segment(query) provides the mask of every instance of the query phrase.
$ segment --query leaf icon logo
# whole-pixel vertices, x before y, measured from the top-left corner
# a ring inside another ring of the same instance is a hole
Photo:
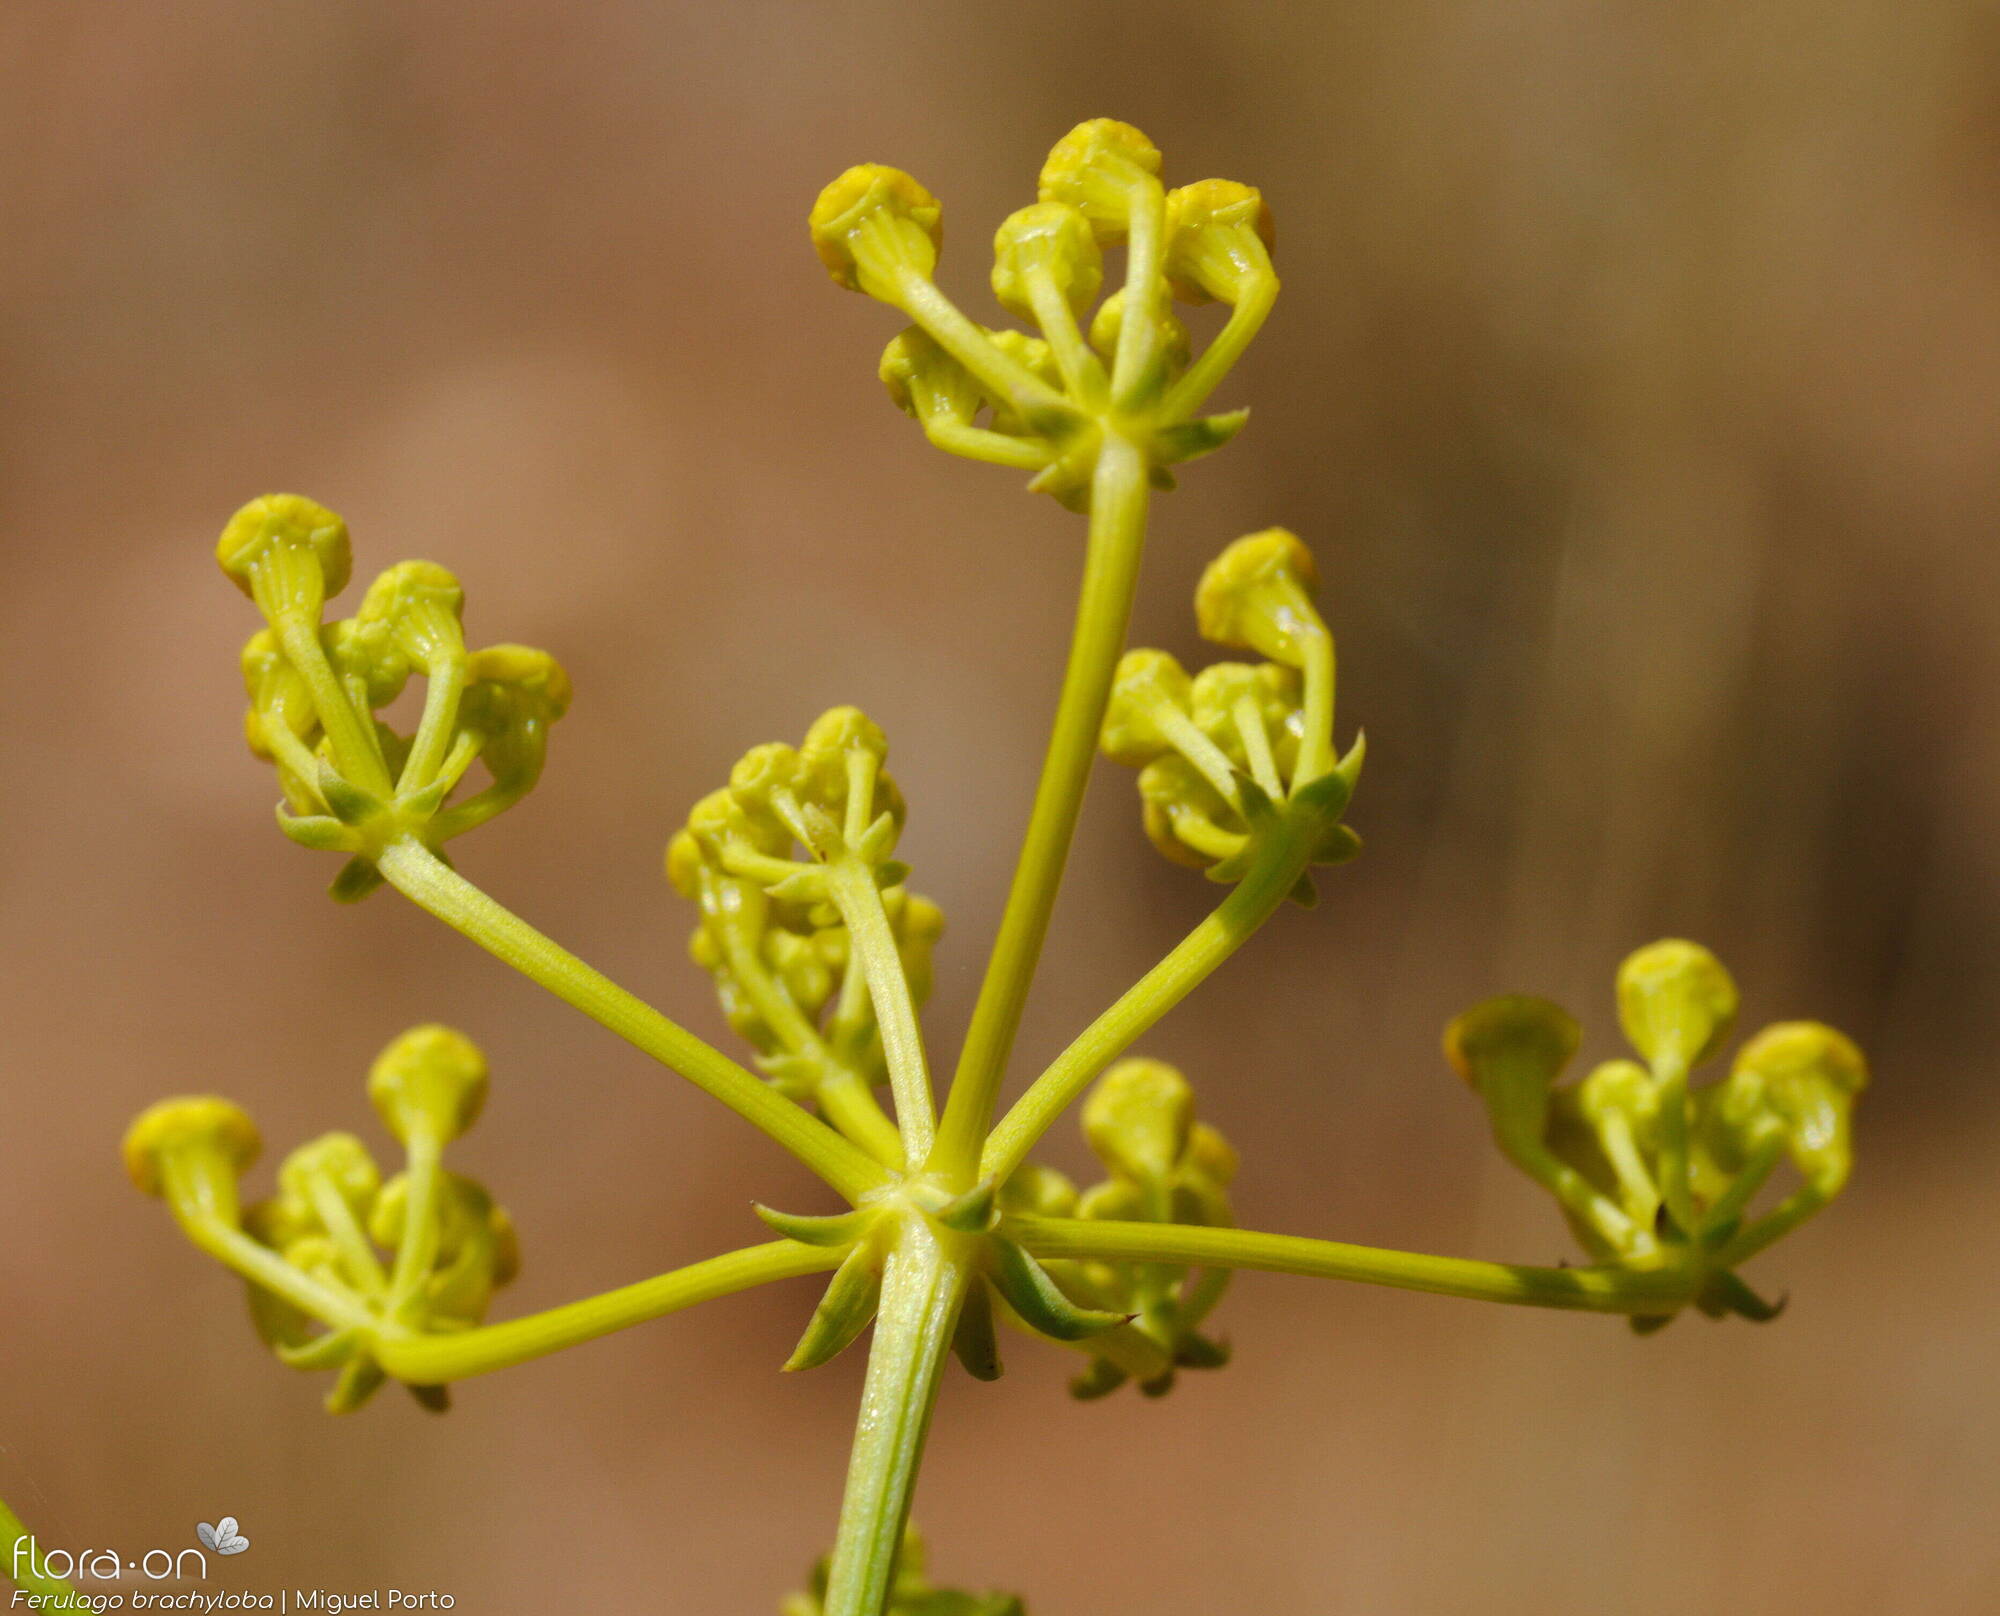
[[[204,1547],[225,1556],[241,1553],[249,1548],[250,1540],[239,1532],[237,1519],[232,1516],[224,1516],[212,1525],[204,1521],[197,1524],[197,1537]]]

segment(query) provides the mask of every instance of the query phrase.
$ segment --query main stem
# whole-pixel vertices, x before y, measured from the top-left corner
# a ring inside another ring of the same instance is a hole
[[[824,1616],[881,1616],[888,1596],[941,1374],[969,1277],[964,1259],[946,1250],[938,1230],[925,1218],[908,1216],[888,1257],[859,1417],[830,1568]]]
[[[1094,756],[1115,669],[1124,648],[1144,543],[1149,491],[1145,459],[1136,446],[1113,430],[1106,430],[1093,476],[1088,547],[1072,644],[1051,737],[1016,872],[943,1115],[931,1164],[949,1179],[969,1185],[1043,944]]]
[[[721,1053],[527,924],[460,876],[419,842],[403,839],[386,848],[376,861],[383,877],[413,901],[519,971],[737,1111],[851,1201],[890,1182],[890,1171],[852,1143]]]

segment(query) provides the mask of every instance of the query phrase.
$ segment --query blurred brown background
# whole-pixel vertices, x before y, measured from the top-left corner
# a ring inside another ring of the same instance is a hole
[[[1510,985],[1563,996],[1610,1051],[1609,973],[1624,949],[1665,932],[1709,940],[1744,981],[1747,1021],[1815,1014],[1859,1035],[1878,1066],[1850,1197],[1750,1272],[1793,1305],[1771,1328],[1688,1320],[1645,1342],[1612,1323],[1253,1276],[1224,1312],[1238,1362],[1159,1403],[1070,1404],[1067,1357],[1017,1344],[1000,1388],[949,1382],[919,1506],[946,1578],[1024,1588],[1037,1613],[1985,1612],[2000,1608],[1994,1049],[1999,998],[2000,17],[1986,0],[1064,5],[126,3],[16,1],[0,12],[0,530],[7,679],[0,1489],[54,1545],[174,1546],[227,1510],[256,1545],[220,1585],[442,1588],[466,1611],[766,1612],[829,1539],[861,1360],[780,1378],[811,1289],[766,1290],[466,1387],[443,1421],[393,1395],[344,1422],[257,1346],[233,1286],[123,1181],[114,1150],[127,1117],[161,1093],[217,1087],[252,1106],[274,1147],[368,1117],[360,1079],[378,1045],[418,1018],[463,1024],[494,1056],[495,1100],[462,1155],[518,1217],[530,1266],[505,1311],[541,1306],[760,1237],[747,1203],[812,1204],[805,1181],[741,1124],[387,894],[348,912],[318,895],[332,869],[273,832],[270,778],[241,751],[234,653],[252,619],[207,558],[228,511],[269,487],[307,490],[350,518],[363,568],[431,553],[467,578],[474,634],[550,646],[580,689],[541,792],[462,854],[467,872],[589,958],[724,1038],[656,859],[670,826],[741,750],[852,699],[885,722],[913,808],[907,854],[952,921],[930,1025],[942,1045],[963,1025],[1030,790],[1081,556],[1076,522],[1002,473],[932,453],[872,377],[894,316],[828,285],[801,228],[816,187],[851,160],[906,165],[946,199],[946,283],[986,310],[984,240],[1070,122],[1112,113],[1149,131],[1178,183],[1215,172],[1260,183],[1276,209],[1287,296],[1223,401],[1255,404],[1252,428],[1162,504],[1135,636],[1195,655],[1187,594],[1203,561],[1237,532],[1284,521],[1319,547],[1343,657],[1343,727],[1366,723],[1372,755],[1355,816],[1370,846],[1316,914],[1289,913],[1144,1047],[1185,1064],[1246,1158],[1241,1211],[1260,1226],[1540,1262],[1568,1250],[1549,1207],[1499,1164],[1435,1040],[1456,1007]],[[1021,1054],[1046,1055],[1199,914],[1214,892],[1143,846],[1129,776],[1101,771]]]

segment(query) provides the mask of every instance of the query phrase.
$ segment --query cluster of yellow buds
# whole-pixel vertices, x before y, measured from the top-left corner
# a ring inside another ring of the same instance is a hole
[[[1134,1058],[1116,1063],[1094,1086],[1081,1111],[1084,1139],[1107,1171],[1106,1179],[1079,1192],[1063,1174],[1040,1164],[1025,1165],[1001,1192],[1002,1209],[1041,1216],[1225,1228],[1235,1225],[1228,1191],[1237,1169],[1237,1152],[1215,1128],[1196,1120],[1194,1090],[1179,1069],[1154,1059]],[[1228,1286],[1229,1270],[1155,1264],[1051,1259],[1047,1270],[1078,1304],[1126,1317],[1131,1329],[1156,1351],[1152,1363],[1124,1333],[1087,1340],[1093,1363],[1071,1386],[1072,1393],[1085,1401],[1107,1395],[1135,1377],[1146,1396],[1158,1397],[1171,1389],[1178,1368],[1216,1369],[1228,1361],[1227,1347],[1199,1331]]]
[[[335,1413],[357,1409],[388,1377],[375,1353],[385,1339],[460,1333],[482,1322],[494,1291],[514,1278],[520,1259],[511,1220],[480,1184],[442,1168],[442,1148],[473,1125],[483,1104],[489,1080],[484,1056],[462,1033],[429,1024],[404,1033],[381,1053],[368,1076],[368,1094],[386,1127],[405,1149],[405,1168],[386,1181],[366,1145],[351,1133],[331,1132],[297,1147],[279,1164],[276,1195],[244,1210],[238,1185],[261,1150],[257,1129],[243,1109],[217,1096],[178,1098],[156,1104],[134,1121],[123,1142],[126,1167],[138,1188],[164,1199],[189,1238],[247,1279],[253,1322],[280,1360],[300,1369],[339,1369],[326,1406]],[[411,1392],[429,1408],[445,1407],[443,1387],[412,1384]]]
[[[1531,997],[1493,998],[1458,1017],[1446,1031],[1446,1055],[1487,1106],[1496,1141],[1513,1162],[1555,1196],[1578,1239],[1594,1259],[1645,1271],[1686,1265],[1698,1276],[1695,1303],[1710,1315],[1767,1319],[1777,1312],[1737,1278],[1733,1270],[1828,1203],[1845,1184],[1852,1165],[1851,1108],[1867,1081],[1866,1060],[1848,1037],[1818,1022],[1778,1022],[1744,1043],[1721,1081],[1691,1089],[1689,1075],[1721,1052],[1734,1026],[1739,994],[1728,972],[1710,951],[1690,942],[1666,939],[1631,954],[1617,973],[1617,999],[1622,1030],[1638,1057],[1603,1061],[1575,1084],[1558,1082],[1581,1039],[1576,1021],[1554,1003]],[[1779,1165],[1789,1158],[1799,1185],[1762,1216],[1751,1217],[1753,1203]],[[1635,1318],[1635,1329],[1658,1328],[1667,1319]]]
[[[1009,216],[996,232],[991,285],[1000,306],[1040,332],[988,328],[966,317],[933,280],[943,236],[940,203],[909,174],[877,163],[851,167],[822,191],[808,221],[816,249],[837,283],[900,309],[914,322],[885,351],[880,374],[896,404],[919,422],[934,443],[954,454],[1036,472],[1034,484],[1072,508],[1085,509],[1101,434],[1108,427],[1141,446],[1155,486],[1172,487],[1167,466],[1217,449],[1240,429],[1247,412],[1202,417],[1199,410],[1261,326],[1277,294],[1269,211],[1254,187],[1216,179],[1166,191],[1158,178],[1162,156],[1142,132],[1114,119],[1081,123],[1055,145],[1041,171],[1037,201]],[[1198,358],[1170,305],[1172,299],[1229,305],[1228,325]],[[1103,250],[1126,249],[1126,284],[1101,302]]]
[[[1028,1616],[1020,1597],[996,1592],[975,1593],[935,1587],[928,1577],[926,1545],[913,1523],[905,1526],[883,1616]],[[818,1560],[805,1590],[787,1597],[780,1605],[780,1616],[824,1616],[831,1569],[831,1556]]]
[[[375,863],[385,846],[405,837],[435,848],[515,804],[540,778],[550,726],[568,707],[571,686],[561,667],[545,653],[512,644],[468,649],[462,625],[463,590],[449,570],[424,560],[398,563],[373,580],[353,617],[325,624],[323,606],[348,583],[352,563],[346,526],[336,514],[299,495],[279,494],[253,500],[232,516],[217,545],[217,558],[225,574],[255,603],[268,624],[245,647],[241,663],[250,704],[245,729],[252,752],[277,767],[285,801],[278,818],[286,834],[304,845],[352,855],[331,889],[344,901],[364,897],[382,882]],[[422,712],[411,735],[401,735],[376,716],[400,697],[413,676],[425,681]],[[476,793],[451,801],[475,763],[483,764],[489,783]]]
[[[778,742],[753,748],[733,767],[728,786],[700,800],[666,850],[667,877],[702,913],[689,945],[693,959],[713,976],[726,1016],[776,1085],[795,1098],[817,1102],[834,1120],[866,1129],[886,1148],[894,1133],[868,1114],[867,1089],[888,1079],[880,1022],[841,899],[857,874],[877,899],[912,1005],[921,1005],[933,982],[932,955],[944,923],[937,905],[907,889],[907,868],[891,859],[907,813],[902,795],[884,767],[888,746],[882,731],[858,709],[840,706],[816,719],[798,749]]]
[[[1165,856],[1223,881],[1238,880],[1282,842],[1291,842],[1302,865],[1337,865],[1359,852],[1359,838],[1340,820],[1359,775],[1366,748],[1360,739],[1337,761],[1333,741],[1335,665],[1333,637],[1312,602],[1317,578],[1310,550],[1290,531],[1273,528],[1236,540],[1206,568],[1196,592],[1196,617],[1203,636],[1228,648],[1254,651],[1267,661],[1214,663],[1191,677],[1172,654],[1147,648],[1127,652],[1119,665],[1100,741],[1109,758],[1136,769],[1147,836]],[[1301,874],[1294,896],[1312,902],[1311,877]]]

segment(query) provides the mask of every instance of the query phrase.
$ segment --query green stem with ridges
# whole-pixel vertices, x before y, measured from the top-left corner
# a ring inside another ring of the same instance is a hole
[[[1039,439],[1019,438],[958,422],[928,418],[923,424],[928,440],[938,448],[964,458],[1021,470],[1038,471],[1048,465],[1053,457],[1048,447]]]
[[[406,1170],[403,1226],[392,1270],[386,1315],[395,1321],[420,1290],[435,1264],[440,1238],[439,1193],[443,1142],[429,1129],[417,1129],[406,1140]]]
[[[1294,790],[1303,788],[1332,770],[1335,760],[1332,738],[1336,688],[1336,665],[1333,635],[1323,630],[1305,640],[1303,647],[1303,733],[1294,775]]]
[[[929,279],[905,267],[896,276],[897,306],[996,397],[1006,400],[1014,412],[1026,419],[1045,413],[1074,416],[1076,411],[1064,397],[1002,351],[985,331],[962,313]]]
[[[352,1299],[317,1281],[241,1231],[213,1216],[191,1215],[175,1205],[176,1220],[191,1242],[249,1281],[283,1299],[333,1330],[372,1328],[374,1316]]]
[[[1159,1262],[1269,1271],[1338,1279],[1457,1297],[1547,1308],[1626,1314],[1659,1315],[1675,1313],[1691,1298],[1696,1283],[1683,1271],[1636,1272],[1616,1267],[1542,1268],[1412,1253],[1309,1238],[1203,1226],[1024,1217],[1009,1218],[1008,1231],[1036,1256],[1135,1262]]]
[[[707,1091],[751,1122],[847,1198],[854,1200],[890,1182],[890,1171],[840,1134],[721,1053],[550,940],[458,875],[419,842],[404,838],[384,849],[376,862],[386,880],[414,902],[599,1023]]]
[[[844,1252],[782,1239],[738,1250],[592,1297],[505,1322],[442,1336],[384,1334],[373,1350],[376,1360],[395,1378],[416,1384],[440,1384],[513,1366],[711,1300],[776,1281],[826,1271],[838,1265]]]
[[[905,1217],[887,1260],[857,1428],[831,1562],[823,1616],[881,1616],[887,1599],[940,1378],[970,1274],[965,1257],[945,1250],[940,1233],[926,1218]]]
[[[379,1297],[387,1290],[388,1281],[376,1251],[339,1188],[326,1173],[314,1173],[309,1180],[309,1194],[313,1208],[338,1250],[351,1282],[360,1292]]]
[[[1272,801],[1283,800],[1285,790],[1277,769],[1264,719],[1255,698],[1247,695],[1237,700],[1232,709],[1232,719],[1243,745],[1250,775]]]
[[[1046,263],[1029,267],[1025,279],[1035,319],[1047,342],[1071,398],[1090,409],[1101,407],[1108,387],[1103,366],[1085,341],[1067,297]]]
[[[1171,389],[1161,413],[1166,421],[1184,421],[1198,412],[1259,332],[1278,295],[1279,281],[1275,274],[1257,276],[1232,308],[1224,328]]]
[[[884,1112],[868,1081],[852,1069],[832,1063],[829,1055],[829,1064],[812,1093],[824,1117],[849,1139],[889,1169],[900,1171],[906,1162],[902,1139],[894,1121]]]
[[[1699,1223],[1694,1213],[1691,1184],[1688,1108],[1688,1063],[1673,1051],[1656,1061],[1653,1070],[1659,1089],[1659,1110],[1657,1122],[1659,1186],[1668,1211],[1681,1233],[1691,1240],[1698,1234]]]
[[[1130,187],[1131,202],[1127,223],[1127,274],[1124,289],[1124,310],[1112,367],[1111,398],[1120,410],[1138,410],[1147,402],[1146,394],[1158,383],[1167,290],[1164,275],[1165,249],[1165,193],[1156,176],[1135,169]]]
[[[1726,1191],[1703,1214],[1704,1235],[1722,1230],[1737,1219],[1769,1178],[1783,1154],[1786,1145],[1782,1137],[1773,1135],[1754,1146]]]
[[[421,790],[436,779],[452,747],[460,701],[466,683],[467,657],[461,653],[439,659],[438,665],[426,671],[426,687],[423,711],[397,785],[399,795]]]
[[[1287,837],[1274,844],[1231,893],[1161,961],[1082,1032],[1033,1083],[992,1131],[982,1152],[978,1176],[1007,1180],[1037,1141],[1100,1072],[1244,944],[1285,899],[1306,867],[1310,852],[1302,837]]]
[[[1789,1196],[1772,1211],[1745,1230],[1713,1258],[1715,1267],[1732,1269],[1753,1257],[1824,1208],[1832,1198],[1834,1192],[1808,1182]]]
[[[1056,717],[1020,858],[940,1126],[932,1163],[950,1179],[969,1185],[1043,944],[1094,756],[1116,665],[1124,647],[1144,543],[1149,490],[1145,460],[1135,445],[1113,433],[1106,433],[1093,477],[1088,548],[1072,643]]]
[[[856,857],[846,856],[827,866],[828,894],[840,913],[873,1002],[906,1162],[923,1162],[931,1149],[936,1127],[933,1093],[917,1016],[906,973],[873,871]]]
[[[717,918],[730,970],[756,1009],[789,1052],[812,1060],[819,1074],[811,1092],[823,1115],[844,1135],[890,1169],[900,1169],[906,1161],[902,1140],[893,1121],[882,1111],[867,1081],[839,1061],[823,1036],[767,968],[735,915],[720,905],[710,906],[715,896],[713,875],[703,872],[703,907]]]
[[[326,656],[316,621],[289,614],[273,620],[274,632],[287,659],[306,682],[316,712],[331,747],[338,772],[357,788],[385,801],[391,796],[391,784],[372,731],[372,714],[365,720],[356,712]]]
[[[1495,1138],[1503,1153],[1528,1176],[1543,1186],[1573,1215],[1619,1252],[1634,1256],[1650,1255],[1658,1245],[1651,1229],[1637,1226],[1624,1210],[1611,1202],[1581,1173],[1555,1156],[1537,1137],[1506,1133],[1496,1128]]]
[[[1641,1153],[1629,1116],[1615,1111],[1599,1119],[1596,1129],[1599,1145],[1618,1182],[1624,1211],[1637,1227],[1650,1229],[1655,1226],[1660,1200],[1659,1192]],[[1755,1193],[1753,1185],[1746,1193]]]
[[[1161,732],[1183,759],[1196,769],[1221,798],[1233,807],[1240,807],[1234,766],[1228,756],[1182,709],[1162,701],[1153,709],[1152,718]]]

